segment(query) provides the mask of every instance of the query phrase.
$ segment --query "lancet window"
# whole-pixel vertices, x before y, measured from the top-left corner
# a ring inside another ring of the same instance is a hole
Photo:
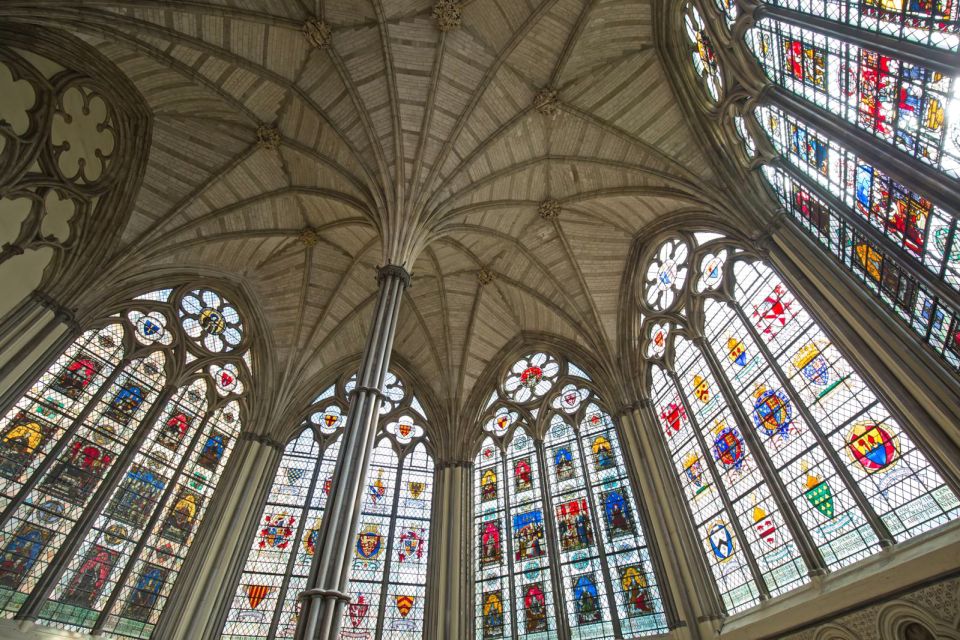
[[[345,612],[340,637],[345,640],[401,639],[412,640],[422,637],[426,599],[426,584],[434,467],[426,436],[427,417],[421,404],[402,379],[391,373],[387,378],[380,413],[380,431],[372,455],[352,557],[352,575],[349,591],[353,597]],[[318,537],[325,508],[334,486],[334,476],[351,394],[356,385],[356,376],[340,381],[318,396],[306,413],[298,433],[287,443],[248,550],[246,560],[221,636],[227,639],[294,638],[299,612],[298,596],[306,587],[311,564],[317,552]]]
[[[149,638],[178,575],[242,428],[246,388],[250,381],[250,357],[239,311],[228,299],[210,289],[182,287],[141,295],[82,334],[6,409],[0,433],[0,604],[6,614],[78,631],[91,631],[132,638]]]
[[[661,433],[696,532],[726,608],[732,614],[808,583],[810,574],[835,570],[870,556],[884,546],[904,541],[960,516],[957,494],[935,467],[925,448],[910,435],[908,425],[849,361],[787,284],[768,266],[715,234],[676,235],[651,250],[638,301],[647,318],[642,331],[649,368],[649,387]],[[667,287],[676,293],[669,305],[651,304],[650,291]]]
[[[651,554],[645,538],[643,522],[614,423],[588,375],[572,363],[547,353],[533,353],[517,361],[507,372],[489,402],[483,418],[485,437],[475,462],[474,514],[476,587],[476,638],[555,638],[559,627],[570,627],[573,638],[611,638],[664,633],[667,627]]]

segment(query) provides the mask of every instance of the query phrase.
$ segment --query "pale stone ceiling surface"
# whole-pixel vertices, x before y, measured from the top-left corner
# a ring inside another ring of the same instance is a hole
[[[654,221],[699,208],[723,191],[701,144],[680,108],[655,40],[652,0],[466,0],[460,27],[441,32],[433,13],[435,0],[34,0],[5,2],[1,13],[14,19],[64,29],[97,48],[133,80],[154,115],[148,167],[116,257],[118,274],[166,265],[228,272],[244,279],[260,304],[271,346],[272,397],[298,397],[334,364],[361,351],[376,289],[373,267],[388,262],[403,264],[415,275],[401,314],[395,352],[430,385],[449,422],[455,422],[478,377],[502,346],[522,332],[546,332],[574,340],[605,361],[615,360],[621,281],[632,240]],[[304,21],[318,15],[332,30],[329,48],[317,48],[304,35]],[[545,114],[533,106],[542,88],[553,88],[558,100]],[[279,148],[256,143],[262,124],[279,130]],[[542,201],[558,201],[559,217],[540,216]]]

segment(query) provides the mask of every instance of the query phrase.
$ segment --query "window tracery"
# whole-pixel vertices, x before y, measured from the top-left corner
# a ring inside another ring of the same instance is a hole
[[[570,362],[546,353],[534,353],[519,359],[503,376],[502,383],[481,422],[486,436],[475,463],[475,597],[477,638],[551,638],[561,626],[571,628],[574,638],[607,638],[664,633],[666,624],[651,557],[614,423],[584,372]]]
[[[345,612],[340,635],[344,640],[407,639],[422,637],[424,623],[434,464],[427,447],[426,422],[421,403],[410,392],[403,379],[390,372],[385,383],[379,435],[372,454],[352,559],[353,567],[349,591],[353,597]],[[326,504],[334,488],[334,475],[351,394],[356,387],[356,375],[333,385],[318,396],[306,413],[300,432],[286,446],[246,557],[246,562],[225,621],[221,637],[237,639],[294,637],[299,609],[297,596],[305,590]]]
[[[643,290],[637,298],[647,316],[642,347],[649,360],[649,383],[662,437],[727,612],[738,612],[807,583],[812,572],[837,569],[872,555],[884,544],[904,541],[958,517],[960,508],[956,495],[887,404],[853,366],[775,272],[720,237],[698,244],[695,238],[678,237],[692,246],[690,263],[700,265],[676,304],[698,311],[687,321],[654,313]],[[651,347],[662,324],[669,326],[665,347]],[[708,273],[717,273],[711,287],[701,285]],[[655,248],[646,262],[651,265],[660,260]]]
[[[78,337],[6,412],[0,439],[0,504],[4,510],[0,519],[0,603],[6,613],[35,615],[42,623],[80,631],[96,630],[123,637],[150,637],[241,429],[245,384],[251,374],[244,358],[221,357],[201,344],[189,344],[189,329],[175,313],[189,289],[140,295],[122,313],[111,316]],[[234,345],[242,352],[247,346],[240,338]],[[189,363],[188,354],[209,364]]]

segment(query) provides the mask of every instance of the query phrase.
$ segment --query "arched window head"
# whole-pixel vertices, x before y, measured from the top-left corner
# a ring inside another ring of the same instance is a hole
[[[722,81],[720,67],[711,39],[698,9],[692,4],[688,4],[684,14],[684,20],[685,30],[692,49],[692,58],[694,67],[701,78],[709,94],[713,101],[718,101],[722,92]]]
[[[348,592],[352,595],[341,626],[343,639],[357,640],[414,640],[423,636],[434,465],[427,441],[427,419],[421,404],[400,376],[389,372],[384,387],[386,409],[381,408],[379,434],[372,454],[352,556],[353,570]],[[307,588],[307,580],[318,542],[324,510],[336,488],[334,474],[351,395],[356,386],[355,374],[323,390],[305,412],[298,434],[287,444],[258,524],[251,538],[246,561],[221,633],[223,638],[292,638],[296,628],[300,593]]]
[[[576,637],[611,638],[665,633],[666,624],[650,551],[646,543],[640,514],[614,423],[584,371],[561,357],[538,351],[518,359],[504,374],[480,421],[485,437],[475,462],[475,638],[553,638],[560,627],[574,628]]]
[[[249,355],[239,337],[233,342],[231,355],[214,355],[206,345],[197,342],[181,312],[195,295],[189,286],[141,295],[79,336],[6,410],[0,433],[0,482],[3,510],[0,523],[0,587],[8,594],[3,605],[6,612],[36,615],[41,623],[79,631],[104,632],[117,637],[149,638],[174,585],[188,550],[209,505],[226,462],[240,434],[245,404],[244,391],[250,385]],[[232,309],[233,323],[240,326],[239,311]]]
[[[811,572],[837,569],[877,553],[882,541],[901,542],[960,516],[960,503],[902,420],[845,356],[786,283],[769,266],[744,254],[735,244],[716,236],[677,236],[691,246],[692,263],[699,266],[680,298],[697,312],[686,320],[647,317],[642,335],[648,363],[650,391],[665,448],[723,602],[731,613],[756,605],[765,596],[777,596],[807,583]],[[666,339],[658,333],[665,324],[671,328]]]

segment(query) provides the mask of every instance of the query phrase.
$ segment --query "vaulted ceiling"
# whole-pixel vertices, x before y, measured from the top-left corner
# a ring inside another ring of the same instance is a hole
[[[395,353],[427,383],[453,423],[475,382],[502,346],[522,332],[546,332],[576,341],[604,361],[615,361],[621,281],[633,240],[653,223],[690,211],[732,211],[705,147],[681,106],[655,34],[658,12],[677,9],[671,1],[635,0],[464,0],[461,24],[443,32],[434,14],[435,0],[221,0],[219,0],[7,0],[0,9],[0,17],[63,29],[94,46],[134,82],[154,115],[148,166],[114,260],[116,274],[167,266],[227,273],[246,282],[262,312],[276,378],[270,385],[273,397],[298,397],[334,364],[361,351],[376,289],[373,267],[389,262],[405,265],[415,277],[402,311]],[[305,20],[316,15],[331,29],[329,47],[319,47],[304,34]],[[278,145],[271,144],[271,126],[279,133]]]

